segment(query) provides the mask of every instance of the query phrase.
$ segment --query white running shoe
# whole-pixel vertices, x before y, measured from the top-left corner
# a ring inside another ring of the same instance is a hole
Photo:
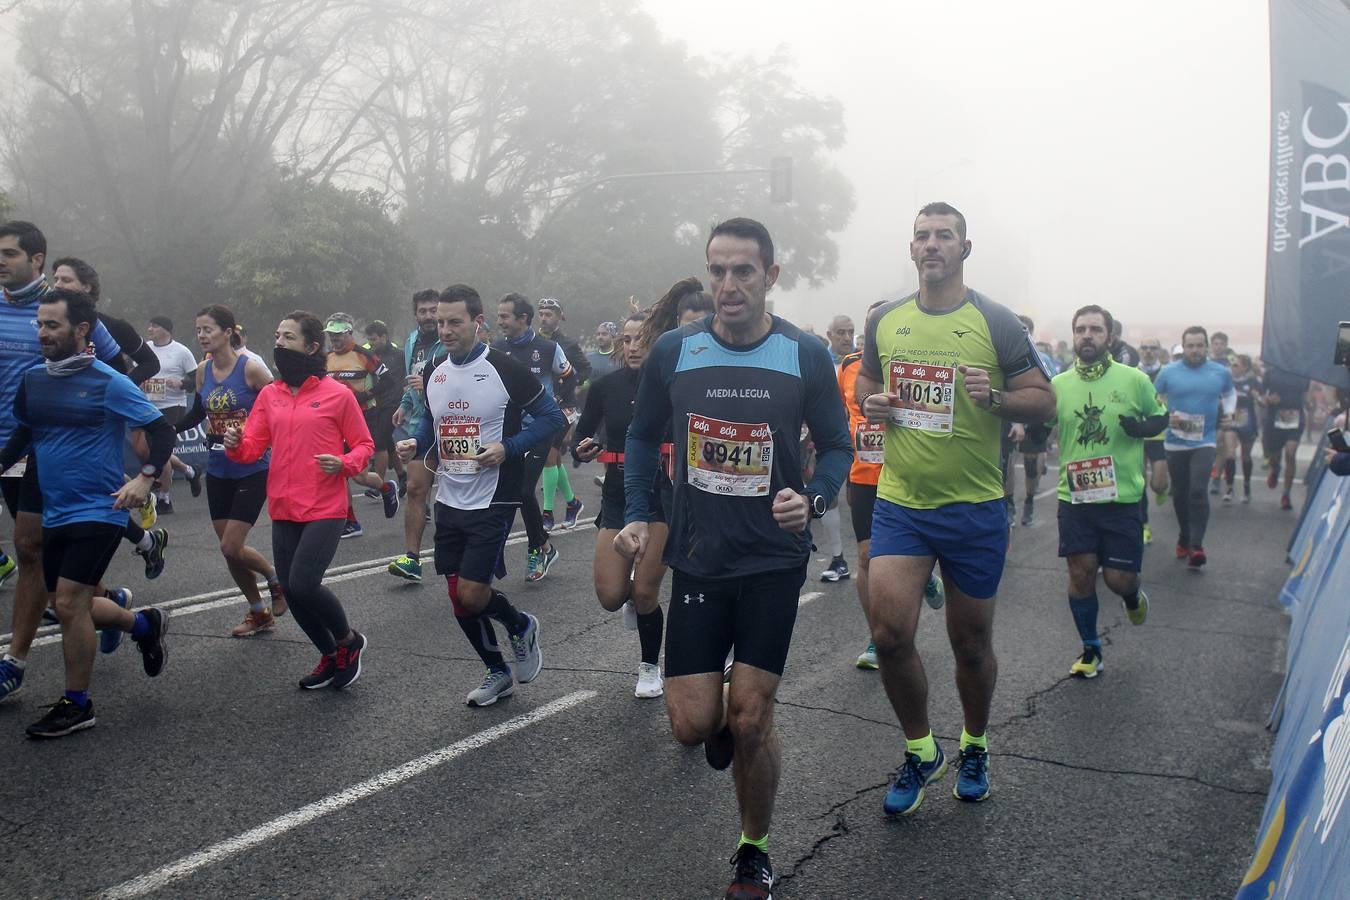
[[[634,631],[638,630],[638,618],[635,608],[630,600],[625,602],[622,607],[623,621],[624,626],[627,630]]]
[[[635,690],[635,697],[647,699],[661,697],[664,692],[664,684],[659,666],[654,664],[644,662],[639,665],[637,682]]]
[[[475,707],[483,707],[494,704],[499,698],[509,696],[514,692],[514,679],[509,671],[495,670],[489,669],[481,685],[473,691],[468,694],[466,701],[468,706]]]

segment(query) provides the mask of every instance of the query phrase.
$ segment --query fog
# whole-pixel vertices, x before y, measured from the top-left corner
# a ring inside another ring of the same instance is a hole
[[[667,34],[686,40],[692,54],[765,54],[781,43],[795,56],[801,86],[842,100],[848,133],[835,161],[855,186],[857,208],[840,241],[839,277],[824,288],[777,293],[776,311],[822,332],[834,310],[843,309],[859,320],[869,302],[913,288],[916,282],[905,244],[915,208],[929,200],[948,200],[967,214],[973,246],[966,282],[1036,320],[1040,337],[1066,337],[1071,310],[1089,301],[1103,304],[1126,323],[1126,338],[1152,333],[1174,341],[1187,323],[1228,330],[1239,348],[1257,348],[1264,292],[1269,100],[1268,6],[1255,0],[1180,3],[1148,0],[1112,5],[1036,0],[1013,4],[983,0],[951,4],[880,4],[847,0],[830,4],[726,3],[713,0],[643,0]]]

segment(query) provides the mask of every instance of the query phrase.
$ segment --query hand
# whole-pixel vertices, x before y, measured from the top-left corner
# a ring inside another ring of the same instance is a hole
[[[233,449],[238,447],[241,443],[242,438],[240,429],[236,426],[231,426],[226,429],[222,437],[224,446],[228,449]]]
[[[152,479],[145,476],[138,476],[126,482],[118,491],[111,495],[114,499],[113,509],[133,509],[143,506],[146,502],[154,483]]]
[[[989,409],[992,385],[990,381],[989,374],[986,370],[976,367],[961,365],[957,369],[964,377],[964,388],[975,405],[983,409]]]
[[[314,457],[320,468],[325,474],[334,475],[341,473],[344,468],[344,462],[342,458],[332,454],[315,454]]]
[[[401,427],[407,419],[404,408],[401,406],[395,410],[391,421],[395,428]]]
[[[1025,429],[1025,425],[1021,423],[1013,423],[1009,429],[1009,440],[1015,444],[1024,441],[1026,434]]]
[[[777,493],[772,504],[772,510],[774,518],[780,528],[790,533],[800,533],[804,531],[810,518],[810,508],[806,496],[789,488],[784,488]]]
[[[483,446],[474,458],[482,467],[493,468],[500,466],[506,459],[506,449],[503,443],[492,443]]]
[[[1324,450],[1324,465],[1330,466],[1333,460],[1339,451],[1338,451],[1333,447],[1326,447]]]
[[[1173,429],[1180,429],[1183,421],[1180,415],[1177,411],[1172,411],[1169,417],[1169,426]]]
[[[423,377],[420,375],[408,375],[405,380],[406,388],[418,393],[422,392],[424,386]]]
[[[884,422],[889,421],[893,400],[898,400],[898,395],[879,391],[870,395],[865,399],[862,410],[866,419],[871,422]]]
[[[576,448],[576,455],[585,462],[593,461],[603,451],[603,447],[588,437],[579,442]]]
[[[400,460],[406,464],[412,460],[416,454],[416,447],[417,443],[415,439],[406,439],[397,442],[395,446],[396,451]]]
[[[634,522],[626,525],[615,537],[613,542],[615,550],[622,556],[633,561],[635,566],[640,563],[647,549],[649,537],[648,523]]]

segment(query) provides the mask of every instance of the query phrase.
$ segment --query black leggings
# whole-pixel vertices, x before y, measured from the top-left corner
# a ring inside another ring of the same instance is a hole
[[[282,585],[289,607],[297,623],[320,652],[327,655],[337,652],[337,642],[346,637],[350,628],[345,612],[338,598],[321,582],[336,552],[341,533],[346,523],[344,517],[303,522],[274,520],[272,524],[273,559],[278,578]]]
[[[1216,447],[1202,447],[1197,449],[1179,451],[1167,450],[1167,458],[1174,508],[1179,524],[1178,544],[1191,548],[1203,547],[1210,509],[1207,490],[1216,455]]]
[[[523,462],[523,469],[521,507],[521,516],[526,529],[529,549],[540,549],[548,542],[548,536],[543,526],[542,513],[535,493],[543,471],[550,446],[546,443],[530,449]]]

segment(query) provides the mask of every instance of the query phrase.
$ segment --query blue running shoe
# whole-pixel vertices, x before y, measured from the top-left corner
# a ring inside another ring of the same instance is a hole
[[[988,777],[989,756],[987,751],[973,745],[969,745],[960,750],[958,777],[952,794],[955,798],[968,802],[979,802],[987,799],[990,793]]]
[[[916,753],[907,753],[895,780],[886,793],[883,803],[883,810],[890,815],[908,815],[916,811],[922,803],[925,788],[927,784],[942,777],[947,767],[944,753],[939,744],[935,759],[924,764]]]
[[[6,555],[4,563],[0,564],[0,586],[3,586],[14,574],[17,570],[17,565],[14,559]]]
[[[7,660],[0,659],[0,702],[18,695],[21,691],[25,671]]]
[[[105,627],[100,632],[100,638],[99,649],[101,654],[110,654],[118,650],[126,633],[117,629]],[[127,588],[109,589],[108,595],[116,604],[124,609],[130,609],[133,593]]]

